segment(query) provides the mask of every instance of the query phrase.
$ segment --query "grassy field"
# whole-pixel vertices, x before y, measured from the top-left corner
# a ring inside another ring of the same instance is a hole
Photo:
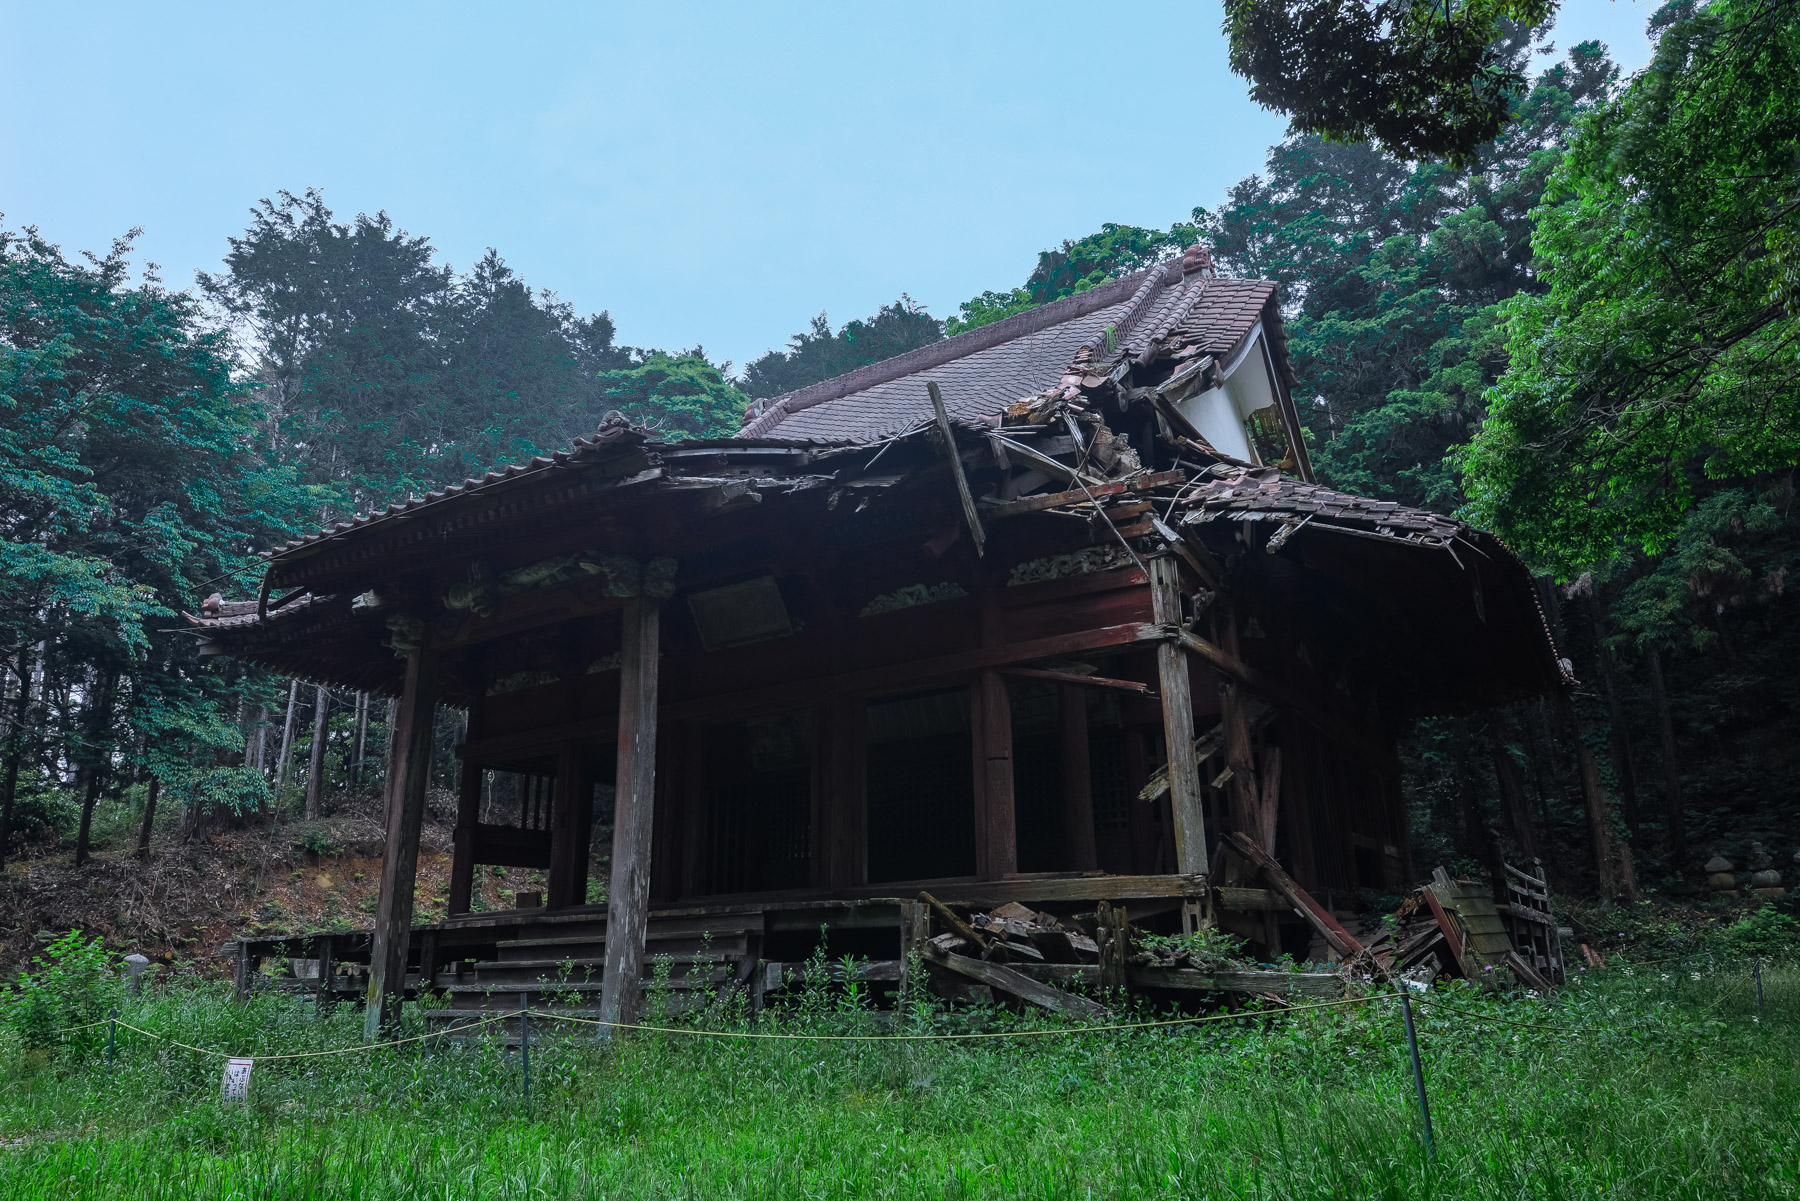
[[[1726,1198],[1800,1197],[1800,970],[1766,972],[1767,1013],[1760,1018],[1744,966],[1696,963],[1589,972],[1549,1004],[1437,989],[1418,1026],[1437,1137],[1435,1161],[1425,1154],[1397,1002],[1229,1023],[960,1042],[733,1041],[641,1034],[604,1048],[586,1033],[534,1045],[531,1107],[521,1101],[518,1056],[483,1041],[258,1064],[249,1103],[219,1101],[219,1059],[126,1034],[109,1066],[102,1042],[53,1054],[5,1046],[0,1099],[0,1198],[87,1198],[988,1197],[1123,1198]],[[125,1021],[202,1046],[261,1054],[356,1045],[361,1016],[313,1017],[306,1002],[275,995],[237,1006],[215,985],[170,985],[126,1008]],[[817,997],[811,1010],[759,1026],[788,1032],[873,1030],[867,1017]],[[903,1014],[903,1030],[1025,1029],[1037,1018]]]

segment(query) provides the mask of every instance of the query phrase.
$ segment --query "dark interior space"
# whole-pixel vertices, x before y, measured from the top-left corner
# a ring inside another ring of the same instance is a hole
[[[867,707],[866,789],[868,822],[868,869],[870,882],[969,876],[976,870],[969,689],[959,688],[872,702]]]

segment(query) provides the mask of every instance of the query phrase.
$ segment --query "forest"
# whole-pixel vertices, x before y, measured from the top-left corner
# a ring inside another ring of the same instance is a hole
[[[670,437],[729,435],[749,404],[1093,287],[1206,242],[1223,272],[1278,281],[1317,474],[1330,485],[1463,517],[1499,534],[1542,575],[1544,605],[1580,685],[1571,697],[1420,724],[1404,743],[1417,863],[1483,864],[1493,843],[1545,860],[1559,888],[1609,900],[1698,891],[1712,857],[1800,884],[1800,579],[1800,514],[1795,510],[1800,421],[1800,15],[1781,0],[1670,3],[1656,14],[1654,60],[1625,79],[1598,42],[1553,49],[1512,25],[1494,50],[1504,97],[1466,153],[1397,142],[1387,126],[1297,122],[1258,172],[1161,229],[1109,224],[1044,251],[1020,284],[975,295],[940,317],[903,294],[867,318],[836,325],[822,312],[784,345],[738,368],[703,350],[619,346],[609,312],[584,315],[489,252],[464,272],[387,213],[342,215],[315,189],[259,200],[218,269],[182,286],[140,268],[129,232],[100,254],[67,253],[26,224],[0,236],[0,859],[91,855],[99,828],[196,837],[206,829],[320,815],[340,794],[380,779],[387,716],[381,704],[200,656],[180,620],[208,595],[255,596],[262,551],[332,523],[568,444],[615,410]],[[1596,814],[1586,800],[1596,781],[1612,805]]]

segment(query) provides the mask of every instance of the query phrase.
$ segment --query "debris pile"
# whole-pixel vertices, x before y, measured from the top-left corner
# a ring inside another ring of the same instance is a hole
[[[1545,993],[1564,979],[1559,928],[1550,910],[1548,887],[1543,878],[1503,864],[1506,900],[1498,901],[1488,882],[1451,878],[1443,868],[1435,869],[1432,881],[1415,889],[1394,914],[1391,922],[1368,946],[1370,958],[1381,974],[1463,978],[1492,987],[1503,968],[1525,986]]]

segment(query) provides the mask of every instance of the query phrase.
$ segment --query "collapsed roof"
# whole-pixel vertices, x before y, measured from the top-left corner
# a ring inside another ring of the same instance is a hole
[[[981,538],[1020,559],[1074,539],[1130,562],[1166,548],[1206,565],[1210,582],[1303,627],[1302,652],[1325,679],[1359,678],[1393,715],[1463,710],[1541,692],[1565,680],[1524,566],[1492,536],[1440,515],[1315,485],[1296,410],[1274,284],[1216,277],[1202,250],[1183,259],[754,406],[732,438],[664,441],[612,414],[595,435],[561,451],[349,520],[273,551],[258,601],[211,599],[189,621],[210,652],[237,655],[286,674],[388,693],[400,684],[392,622],[398,609],[417,614],[443,639],[467,638],[469,590],[542,600],[545,588],[605,595],[617,560],[676,559],[676,591],[724,584],[752,569],[804,575],[847,555],[881,560],[901,583],[981,555]],[[505,674],[511,649],[493,645],[479,670]],[[480,681],[451,679],[446,698],[455,704],[479,692]],[[927,385],[936,384],[947,412],[939,420]]]

